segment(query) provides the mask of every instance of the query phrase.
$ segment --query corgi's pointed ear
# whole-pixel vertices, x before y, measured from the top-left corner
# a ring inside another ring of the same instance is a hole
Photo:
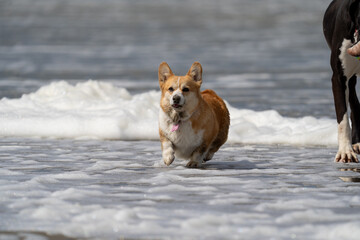
[[[199,84],[203,83],[202,82],[202,67],[200,63],[198,62],[194,62],[191,67],[187,74],[189,76],[196,82]]]
[[[159,83],[161,84],[165,83],[168,78],[173,75],[173,73],[169,66],[166,62],[162,62],[159,67],[158,72]]]

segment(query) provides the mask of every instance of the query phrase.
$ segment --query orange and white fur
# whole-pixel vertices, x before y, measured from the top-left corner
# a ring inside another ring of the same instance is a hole
[[[159,131],[162,148],[162,157],[165,164],[169,166],[173,162],[175,158],[188,159],[187,167],[200,167],[203,162],[212,159],[213,155],[227,140],[229,126],[230,122],[229,113],[225,103],[213,90],[206,90],[200,93],[200,89],[202,82],[202,67],[200,63],[194,62],[186,76],[175,76],[167,63],[164,62],[160,64],[158,72],[160,89],[162,94],[161,96],[159,120]]]

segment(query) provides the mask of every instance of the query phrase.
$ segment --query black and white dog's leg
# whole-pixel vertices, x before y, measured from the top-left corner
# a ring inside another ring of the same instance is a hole
[[[348,88],[349,86],[349,100],[351,111],[352,132],[352,138],[353,150],[358,154],[360,154],[360,105],[356,92],[356,88],[355,88],[357,80],[355,75],[349,81]]]
[[[348,81],[345,76],[343,77],[339,77],[344,74],[339,74],[334,72],[332,79],[332,87],[334,96],[336,113],[337,117],[338,127],[338,141],[339,145],[338,152],[335,158],[335,162],[358,162],[357,156],[352,147],[350,127],[348,114],[347,109],[347,105],[349,98],[349,94]]]

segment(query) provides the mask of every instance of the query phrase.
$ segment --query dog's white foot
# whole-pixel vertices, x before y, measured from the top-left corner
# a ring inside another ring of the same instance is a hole
[[[197,168],[201,167],[201,163],[197,161],[192,161],[192,160],[188,162],[186,166],[186,167],[191,168]]]
[[[163,150],[162,154],[162,158],[165,164],[168,166],[174,161],[175,157],[175,155],[173,147],[171,142],[168,141],[164,142],[166,141],[162,142]]]
[[[168,166],[173,162],[175,158],[173,154],[172,156],[163,157],[163,159],[164,163]]]
[[[357,144],[353,144],[352,146],[355,153],[360,154],[360,143],[355,143]]]
[[[354,162],[358,163],[359,162],[356,154],[351,146],[348,146],[348,147],[341,149],[340,148],[336,156],[334,161],[336,162],[349,163]]]

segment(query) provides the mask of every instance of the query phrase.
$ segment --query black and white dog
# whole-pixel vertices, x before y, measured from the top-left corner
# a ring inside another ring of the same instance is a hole
[[[323,29],[326,40],[331,50],[330,64],[333,72],[332,79],[332,87],[338,125],[338,143],[339,145],[338,152],[335,158],[335,162],[359,162],[356,153],[360,155],[360,105],[356,93],[355,85],[357,80],[356,75],[360,73],[360,19],[360,0],[333,0],[326,11],[323,20]],[[351,109],[351,113],[352,131],[349,123],[348,108],[349,104]]]

